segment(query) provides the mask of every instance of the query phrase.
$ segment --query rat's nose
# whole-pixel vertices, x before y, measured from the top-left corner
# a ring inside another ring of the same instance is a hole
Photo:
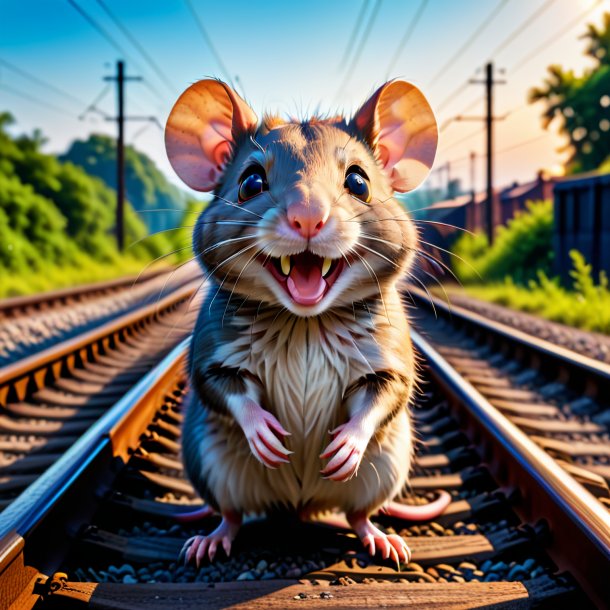
[[[291,227],[301,235],[308,239],[313,237],[318,234],[328,219],[329,210],[318,206],[306,206],[300,202],[289,205],[287,212],[288,220]]]

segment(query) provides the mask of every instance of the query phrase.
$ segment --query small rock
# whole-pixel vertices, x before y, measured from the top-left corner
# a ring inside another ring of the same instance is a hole
[[[241,581],[248,581],[255,580],[255,576],[251,571],[247,571],[242,573],[238,576],[236,580]]]

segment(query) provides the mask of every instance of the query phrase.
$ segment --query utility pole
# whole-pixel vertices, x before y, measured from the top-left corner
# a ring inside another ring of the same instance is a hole
[[[486,139],[487,149],[486,162],[487,206],[486,204],[487,212],[486,219],[489,244],[491,245],[494,237],[494,229],[495,209],[493,195],[493,64],[490,62],[486,64],[486,80],[485,84],[486,90]]]
[[[104,81],[116,81],[117,85],[117,117],[108,119],[116,121],[118,125],[117,148],[117,193],[116,216],[116,232],[117,246],[119,251],[123,251],[125,239],[124,230],[125,175],[124,160],[124,125],[126,118],[124,112],[124,85],[126,81],[139,81],[143,78],[136,76],[126,76],[124,70],[124,62],[120,59],[117,63],[117,72],[116,76],[108,76],[104,77]],[[143,119],[140,117],[132,117],[132,119]],[[147,116],[145,120],[151,119]]]
[[[501,80],[494,80],[494,71],[492,62],[488,62],[485,67],[486,76],[484,81],[474,80],[468,81],[472,84],[484,84],[486,89],[486,114],[484,119],[486,126],[486,224],[486,230],[488,237],[489,244],[493,244],[494,232],[495,207],[493,193],[493,125],[494,121],[505,117],[494,117],[493,112],[493,86],[496,84],[503,84],[507,81]]]

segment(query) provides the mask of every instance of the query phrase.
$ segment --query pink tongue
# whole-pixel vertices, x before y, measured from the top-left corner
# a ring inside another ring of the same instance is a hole
[[[287,281],[287,288],[294,301],[302,305],[313,305],[319,302],[323,298],[326,285],[326,281],[322,278],[321,269],[316,265],[301,265],[295,264],[292,269]]]

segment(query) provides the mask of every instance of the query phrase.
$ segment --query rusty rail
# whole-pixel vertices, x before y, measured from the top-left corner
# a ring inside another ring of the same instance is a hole
[[[136,276],[129,276],[111,280],[80,285],[29,295],[12,297],[0,299],[0,320],[23,314],[28,314],[35,311],[40,311],[66,305],[76,301],[80,301],[132,286],[138,285],[169,272],[166,267]]]

